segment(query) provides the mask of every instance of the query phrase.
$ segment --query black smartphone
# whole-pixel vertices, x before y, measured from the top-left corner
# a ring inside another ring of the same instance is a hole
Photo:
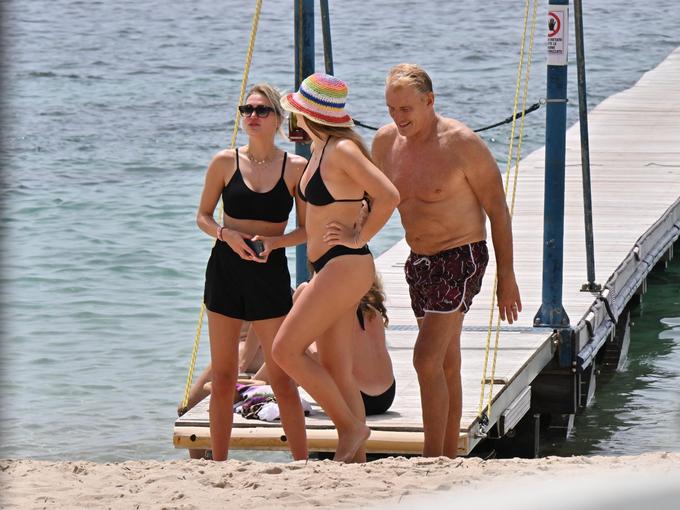
[[[301,128],[297,124],[296,119],[296,115],[290,112],[289,119],[289,132],[288,136],[291,141],[299,143],[310,143],[311,140],[308,134]]]
[[[262,241],[260,240],[256,240],[254,241],[250,239],[244,239],[245,244],[253,251],[258,258],[262,258],[261,255],[262,251],[264,251],[264,245]]]

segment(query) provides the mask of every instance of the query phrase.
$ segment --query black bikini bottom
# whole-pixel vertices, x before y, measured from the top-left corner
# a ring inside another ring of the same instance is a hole
[[[344,245],[336,245],[331,248],[315,261],[310,261],[316,273],[320,272],[327,263],[334,258],[345,255],[363,255],[371,253],[367,244],[360,248],[350,248]]]
[[[389,388],[380,395],[374,396],[367,395],[362,392],[361,393],[365,409],[365,413],[367,416],[386,413],[385,412],[389,409],[393,402],[396,390],[396,379]]]

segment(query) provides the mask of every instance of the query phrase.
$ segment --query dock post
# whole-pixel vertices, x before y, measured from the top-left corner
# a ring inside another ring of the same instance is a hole
[[[568,26],[568,0],[551,0],[549,4],[548,21],[548,54],[547,77],[545,167],[544,215],[542,294],[542,305],[534,319],[534,326],[563,328],[569,326],[569,319],[562,305],[564,217],[566,126]]]
[[[314,73],[314,0],[296,0],[294,12],[295,64],[295,91],[299,88],[300,83],[308,76]],[[297,285],[308,280],[307,259],[307,250],[306,243],[296,246],[296,281]],[[308,144],[297,142],[294,147],[297,154],[309,159],[310,155],[310,148]]]
[[[594,242],[592,212],[591,180],[590,175],[589,142],[588,125],[586,79],[584,42],[583,29],[582,0],[574,0],[575,38],[576,45],[577,75],[579,102],[579,118],[582,171],[584,207],[584,216],[586,251],[587,269],[587,281],[580,290],[588,292],[601,292],[602,286],[595,281]]]
[[[332,50],[332,43],[330,27],[330,21],[328,0],[320,0],[320,10],[322,26],[325,72],[330,75],[334,75],[333,57]]]

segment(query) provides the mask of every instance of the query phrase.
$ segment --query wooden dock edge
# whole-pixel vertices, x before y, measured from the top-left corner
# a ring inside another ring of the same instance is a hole
[[[461,453],[459,444],[459,455],[468,455],[472,450],[484,437],[485,432],[498,423],[501,416],[513,402],[515,398],[523,393],[526,388],[530,387],[536,377],[553,358],[556,350],[557,342],[553,340],[553,335],[549,335],[543,343],[522,367],[515,377],[508,381],[501,391],[493,397],[486,431],[482,430],[482,425],[479,418],[474,419],[467,433],[469,437],[468,449],[465,453]]]
[[[423,433],[410,431],[391,431],[373,430],[369,439],[366,444],[366,452],[372,454],[405,455],[422,455]],[[288,451],[289,447],[283,429],[279,427],[253,428],[233,427],[230,445],[230,450],[249,450]],[[198,449],[210,449],[210,432],[208,427],[174,426],[173,443],[175,448]],[[334,429],[307,429],[307,437],[309,452],[334,452],[337,444],[337,435]],[[458,455],[467,455],[471,449],[470,442],[470,435],[466,432],[460,432],[458,450]]]

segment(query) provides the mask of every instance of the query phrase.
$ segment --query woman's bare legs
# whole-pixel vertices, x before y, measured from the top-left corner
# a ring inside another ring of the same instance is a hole
[[[193,384],[190,390],[187,406],[183,407],[181,402],[178,407],[178,415],[181,416],[183,415],[211,393],[204,387],[211,379],[211,366],[209,363],[208,365],[199,376]],[[201,459],[205,457],[205,449],[189,449],[189,457],[193,459]]]
[[[374,277],[373,257],[366,255],[347,255],[332,259],[312,280],[294,304],[276,336],[273,347],[273,357],[284,370],[307,391],[324,410],[335,424],[338,434],[338,444],[334,460],[350,462],[371,432],[360,417],[356,415],[344,397],[338,384],[324,367],[306,354],[307,347],[316,339],[320,337],[340,319],[353,309],[370,287]],[[349,338],[344,338],[341,342],[349,342]],[[346,361],[341,358],[340,365]],[[337,371],[344,373],[344,368]],[[349,370],[351,374],[351,357]]]
[[[281,317],[273,319],[252,322],[260,342],[266,363],[268,379],[278,402],[281,420],[289,445],[294,460],[302,460],[308,458],[305,423],[305,419],[296,383],[280,368],[272,358],[272,345],[276,334],[285,317]]]
[[[355,416],[365,423],[365,408],[356,379],[353,372],[353,349],[352,336],[355,332],[356,314],[356,307],[347,311],[320,337],[316,340],[316,344],[320,363],[329,373],[338,386],[343,398]],[[352,459],[353,462],[366,462],[365,448],[361,447]]]
[[[212,380],[212,387],[209,411],[212,456],[214,461],[221,461],[227,459],[233,421],[233,408],[234,394],[238,371],[238,354],[239,334],[242,321],[209,311],[207,311],[208,318],[211,354]]]

